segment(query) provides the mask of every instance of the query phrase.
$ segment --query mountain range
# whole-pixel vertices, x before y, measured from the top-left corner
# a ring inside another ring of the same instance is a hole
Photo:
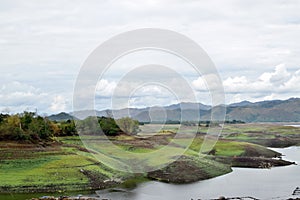
[[[96,111],[88,110],[75,112],[77,117],[83,118],[94,115],[95,112],[97,116],[106,116],[104,117],[112,116],[115,118],[120,118],[128,116],[142,122],[159,121],[163,121],[167,120],[172,121],[197,121],[199,114],[202,121],[210,120],[212,108],[211,106],[198,103],[194,103],[182,102],[184,103],[175,104],[162,107],[152,106],[154,107],[140,108],[128,108],[116,110],[108,110]],[[214,107],[214,111],[226,106],[226,120],[240,120],[246,122],[300,122],[300,98],[292,98],[285,100],[275,100],[255,102],[244,101],[227,105],[221,105]],[[49,116],[49,119],[59,121],[63,120],[74,119],[74,113],[61,113]]]

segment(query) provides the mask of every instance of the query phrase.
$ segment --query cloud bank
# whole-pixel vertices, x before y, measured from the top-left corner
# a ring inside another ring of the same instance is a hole
[[[13,112],[20,112],[24,109],[34,107],[39,109],[41,113],[49,113],[72,110],[72,94],[75,81],[81,65],[93,49],[111,37],[122,32],[145,27],[164,28],[179,32],[189,37],[202,46],[214,62],[222,77],[225,89],[227,102],[233,102],[244,100],[285,99],[291,97],[299,97],[300,41],[300,1],[271,1],[245,0],[241,1],[233,0],[224,1],[218,0],[207,1],[153,0],[140,1],[134,0],[117,1],[111,0],[98,1],[58,0],[40,2],[33,0],[24,1],[18,0],[2,0],[0,8],[0,105],[0,109],[8,108]],[[99,85],[107,90],[97,97],[103,102],[99,104],[99,109],[109,107],[109,102],[105,102],[117,82],[116,76],[120,75],[123,70],[116,70]],[[205,85],[199,77],[182,67],[180,73],[184,74],[196,91],[200,101],[209,102],[209,95],[204,95],[203,89]],[[153,99],[144,99],[133,100],[138,105],[156,103]],[[152,62],[160,64],[168,59],[164,57],[153,56]],[[119,67],[130,66],[129,60],[123,60]],[[142,55],[138,60],[145,61]],[[163,103],[169,101],[157,101]]]

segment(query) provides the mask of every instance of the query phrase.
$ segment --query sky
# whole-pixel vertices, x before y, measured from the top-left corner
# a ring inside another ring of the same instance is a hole
[[[48,114],[64,111],[71,112],[73,99],[74,86],[82,65],[94,49],[112,37],[127,31],[143,28],[156,28],[172,30],[186,36],[194,41],[203,48],[215,65],[222,80],[227,104],[245,100],[256,101],[279,99],[287,99],[291,97],[300,97],[300,1],[294,0],[268,0],[264,1],[254,0],[212,0],[208,1],[188,0],[147,0],[143,1],[133,0],[116,1],[110,0],[57,0],[47,1],[29,0],[25,1],[17,0],[0,0],[0,112],[21,112],[25,110],[32,111],[37,109],[39,113]],[[99,78],[95,93],[95,108],[99,110],[112,107],[111,97],[116,89],[120,90],[120,81],[124,74],[130,67],[151,64],[171,65],[188,83],[196,96],[197,101],[210,104],[211,100],[202,76],[194,72],[186,63],[174,56],[161,52],[145,51],[126,56],[113,64],[106,74]],[[179,102],[175,93],[160,85],[139,85],[130,99],[122,103],[118,103],[113,107],[141,107],[155,105],[166,105]],[[176,79],[169,80],[171,84],[176,85]],[[163,78],[166,74],[157,75],[158,79]],[[122,95],[116,95],[117,100]]]

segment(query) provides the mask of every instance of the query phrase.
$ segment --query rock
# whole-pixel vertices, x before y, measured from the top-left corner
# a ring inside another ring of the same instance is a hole
[[[292,195],[300,195],[300,188],[298,187],[297,186],[295,190],[294,190]]]
[[[43,196],[38,199],[42,200],[58,200],[53,196]]]

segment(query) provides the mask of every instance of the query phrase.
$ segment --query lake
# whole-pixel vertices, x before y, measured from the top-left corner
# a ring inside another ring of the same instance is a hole
[[[299,127],[300,127],[300,125],[296,124],[298,125],[294,124],[296,125],[290,124],[292,125],[284,125],[286,126]]]
[[[229,174],[207,180],[197,182],[192,184],[180,185],[169,184],[153,181],[142,184],[132,191],[128,193],[123,193],[105,194],[105,196],[109,197],[113,200],[115,199],[119,200],[123,199],[142,200],[166,200],[170,199],[174,200],[207,199],[218,198],[219,196],[234,197],[252,196],[260,199],[283,198],[290,196],[295,188],[300,186],[300,165],[291,165],[293,166],[279,167],[268,169],[257,169],[237,168],[233,168],[233,172]],[[291,147],[287,148],[275,148],[273,149],[285,155],[284,159],[300,163],[300,147]]]

